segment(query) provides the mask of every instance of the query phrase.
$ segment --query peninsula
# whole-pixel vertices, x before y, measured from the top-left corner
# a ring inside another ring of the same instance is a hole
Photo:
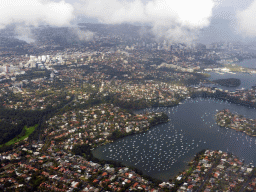
[[[213,80],[213,82],[218,84],[222,86],[231,87],[236,87],[240,86],[241,82],[241,80],[236,78],[230,78],[226,79],[223,79]]]
[[[233,129],[237,131],[241,131],[251,136],[256,136],[256,134],[254,133],[256,129],[256,119],[249,119],[244,117],[244,116],[232,113],[227,109],[223,109],[225,110],[220,111],[215,115],[217,124],[222,127],[227,127]]]

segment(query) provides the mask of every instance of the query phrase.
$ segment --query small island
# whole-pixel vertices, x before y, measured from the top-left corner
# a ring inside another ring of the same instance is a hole
[[[236,78],[229,78],[227,79],[223,79],[213,80],[212,82],[216,83],[222,86],[231,87],[237,87],[241,85],[241,80]]]
[[[219,111],[215,116],[217,124],[222,127],[225,127],[233,129],[237,131],[240,131],[245,133],[251,136],[256,136],[256,134],[254,133],[256,129],[256,119],[249,119],[244,117],[244,116],[231,113],[228,109],[224,109],[224,110]]]

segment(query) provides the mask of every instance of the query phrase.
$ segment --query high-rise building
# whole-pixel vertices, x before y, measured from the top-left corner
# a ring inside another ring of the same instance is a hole
[[[37,60],[36,56],[34,56],[30,55],[30,61],[37,61]]]
[[[8,73],[9,71],[9,66],[7,64],[5,67],[5,72]]]
[[[42,55],[42,62],[45,62],[46,60],[46,56],[44,55]]]
[[[54,76],[54,74],[53,71],[50,75],[50,79],[51,77],[53,80]]]

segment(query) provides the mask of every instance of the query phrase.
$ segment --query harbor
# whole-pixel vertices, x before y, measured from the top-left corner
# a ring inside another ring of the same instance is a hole
[[[254,152],[256,149],[256,139],[249,136],[244,133],[229,129],[220,127],[215,121],[215,117],[216,111],[220,111],[227,108],[233,112],[238,112],[249,118],[256,118],[256,113],[255,109],[229,103],[230,102],[209,98],[198,98],[194,99],[188,99],[182,102],[184,104],[173,107],[151,108],[139,111],[136,113],[153,112],[165,112],[169,117],[169,122],[161,125],[155,126],[146,133],[130,136],[98,148],[93,151],[94,156],[100,159],[112,160],[121,162],[125,165],[135,167],[143,171],[144,174],[166,181],[174,177],[180,172],[188,168],[187,163],[192,160],[195,154],[204,149],[219,150],[226,152],[231,152],[247,163],[252,163],[256,162],[256,155]]]

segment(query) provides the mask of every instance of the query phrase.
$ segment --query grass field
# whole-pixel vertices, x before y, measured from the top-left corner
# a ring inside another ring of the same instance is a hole
[[[9,146],[7,145],[11,145],[20,141],[24,140],[29,137],[29,135],[33,133],[35,129],[38,125],[34,125],[36,126],[29,127],[25,126],[24,128],[26,131],[25,135],[23,136],[21,136],[19,135],[6,143],[1,145],[0,146],[1,147],[4,145]]]

